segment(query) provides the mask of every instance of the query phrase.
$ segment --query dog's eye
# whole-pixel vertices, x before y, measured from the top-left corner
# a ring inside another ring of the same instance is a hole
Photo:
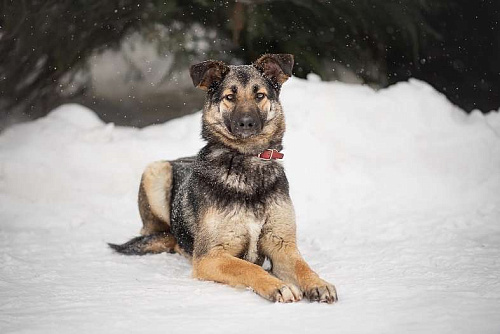
[[[257,99],[260,100],[264,98],[265,96],[265,94],[263,93],[257,93],[256,96]]]
[[[233,101],[235,97],[234,94],[228,94],[225,98],[227,99],[225,100],[232,101]]]

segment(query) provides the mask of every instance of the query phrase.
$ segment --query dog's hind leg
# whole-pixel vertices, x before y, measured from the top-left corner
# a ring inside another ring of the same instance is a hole
[[[170,203],[173,178],[172,165],[167,161],[157,161],[148,165],[142,175],[138,198],[139,210],[143,224],[141,231],[141,235],[148,235],[160,232],[169,232],[170,228]]]
[[[141,236],[135,238],[124,244],[120,245],[109,244],[111,248],[123,254],[130,255],[140,255],[167,252],[181,252],[174,237],[170,232],[170,203],[173,177],[171,164],[167,161],[159,161],[149,164],[146,168],[142,176],[138,197],[139,210],[143,225],[141,232]]]

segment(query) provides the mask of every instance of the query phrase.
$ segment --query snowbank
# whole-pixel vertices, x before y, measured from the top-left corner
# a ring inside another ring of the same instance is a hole
[[[323,277],[337,285],[341,302],[333,306],[304,302],[288,305],[270,304],[247,290],[236,290],[213,283],[191,280],[189,263],[180,256],[163,254],[138,258],[118,256],[106,248],[105,242],[121,242],[138,233],[141,224],[136,205],[137,186],[143,167],[151,161],[195,154],[203,144],[199,137],[200,113],[144,129],[123,128],[101,122],[92,111],[78,105],[63,105],[42,119],[8,128],[0,137],[0,332],[144,332],[148,331],[221,333],[225,332],[392,333],[411,332],[462,333],[497,333],[500,329],[500,168],[500,116],[499,112],[465,114],[425,83],[413,80],[376,92],[366,87],[292,79],[283,87],[282,100],[287,117],[288,130],[285,139],[285,164],[298,217],[299,245],[305,258]]]

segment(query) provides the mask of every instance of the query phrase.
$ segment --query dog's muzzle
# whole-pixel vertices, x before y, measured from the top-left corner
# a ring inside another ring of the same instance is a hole
[[[262,124],[259,116],[257,112],[246,112],[242,113],[235,113],[232,118],[231,123],[231,127],[230,129],[232,134],[238,137],[243,138],[247,138],[253,135],[259,134],[262,128]]]

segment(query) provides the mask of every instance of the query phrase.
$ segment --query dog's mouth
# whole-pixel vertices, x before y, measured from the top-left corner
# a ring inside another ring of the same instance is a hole
[[[232,128],[234,129],[230,129],[230,133],[236,138],[241,139],[249,139],[254,137],[260,134],[261,133],[261,129],[254,128],[246,129]]]
[[[257,154],[268,148],[272,137],[273,139],[279,141],[281,137],[277,132],[278,137],[275,137],[276,133],[272,131],[273,126],[269,127],[267,121],[262,128],[254,132],[241,132],[234,134],[231,132],[230,123],[225,120],[220,122],[205,123],[206,129],[207,129],[204,135],[206,139],[217,140],[224,145],[232,148],[244,154]]]
[[[225,121],[221,123],[216,123],[210,124],[213,130],[214,131],[227,140],[241,143],[258,138],[263,134],[263,129],[256,131],[244,131],[234,132],[231,130],[231,126],[230,122]]]

